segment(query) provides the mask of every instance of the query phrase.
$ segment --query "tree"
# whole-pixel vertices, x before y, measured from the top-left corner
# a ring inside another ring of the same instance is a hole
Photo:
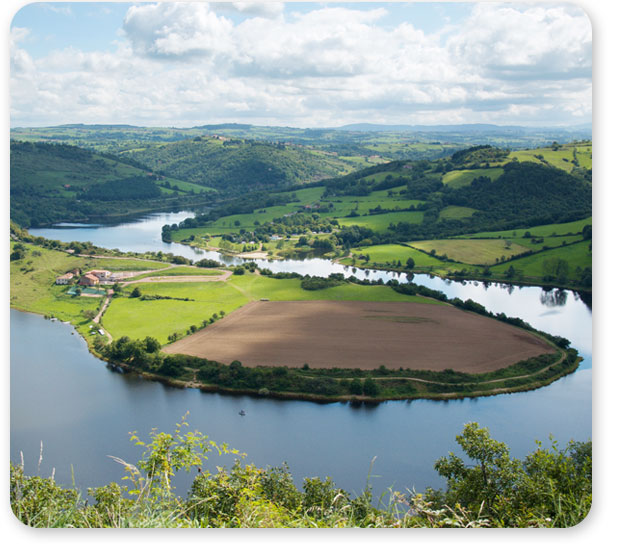
[[[142,293],[139,288],[140,287],[135,287],[132,291],[130,295],[130,297],[135,298],[139,297],[143,294]]]
[[[89,309],[85,310],[83,310],[81,311],[81,315],[88,319],[93,320],[97,315],[97,311]]]
[[[154,353],[159,351],[160,349],[160,343],[154,338],[150,336],[148,336],[144,338],[143,342],[145,346],[145,349],[147,353]]]
[[[370,377],[366,377],[363,384],[363,394],[370,396],[376,396],[379,392],[379,388],[377,383]]]
[[[465,508],[473,515],[489,517],[495,526],[527,526],[544,522],[550,526],[569,527],[578,523],[588,514],[591,504],[592,478],[592,450],[591,441],[579,443],[571,441],[565,449],[559,449],[556,442],[552,441],[550,450],[537,441],[538,449],[521,461],[510,457],[507,445],[491,438],[487,428],[480,428],[477,423],[468,423],[456,439],[471,462],[467,462],[452,453],[436,461],[435,468],[447,480],[447,492],[430,491],[425,494],[435,505]]]
[[[415,265],[415,263],[414,259],[409,257],[406,262],[406,267],[409,269],[413,269]]]
[[[491,438],[487,428],[480,428],[477,423],[470,423],[465,425],[463,433],[457,436],[456,440],[468,458],[474,461],[474,464],[467,465],[463,459],[452,453],[447,457],[440,458],[434,465],[439,474],[448,479],[448,494],[451,498],[452,503],[459,503],[476,511],[481,507],[489,514],[493,512],[497,502],[498,497],[517,483],[520,466],[520,462],[510,458],[508,446]]]
[[[13,261],[23,259],[26,255],[26,249],[23,244],[19,243],[16,243],[13,248],[13,250],[10,256],[10,261]]]
[[[560,283],[565,283],[568,277],[569,271],[569,265],[567,260],[556,257],[552,257],[554,258],[546,259],[543,263],[544,279],[547,281],[556,281]]]
[[[355,395],[361,395],[363,391],[363,387],[360,380],[361,379],[355,378],[350,382],[349,388],[351,393]]]

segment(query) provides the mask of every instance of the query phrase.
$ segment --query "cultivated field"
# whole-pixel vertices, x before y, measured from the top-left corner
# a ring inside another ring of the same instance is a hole
[[[553,348],[540,339],[522,330],[485,317],[462,311],[451,306],[413,303],[316,301],[304,302],[252,302],[218,322],[163,349],[167,353],[182,353],[227,363],[238,360],[247,366],[278,366],[301,367],[306,363],[312,368],[358,368],[369,370],[384,365],[390,369],[408,368],[422,370],[442,371],[448,369],[470,373],[488,372],[503,368],[524,359],[552,352]]]
[[[460,239],[442,239],[436,240],[410,242],[412,246],[427,252],[431,252],[435,251],[437,255],[445,255],[449,258],[459,262],[478,265],[498,263],[501,257],[508,257],[529,251],[529,248],[503,239],[480,239],[476,240]]]

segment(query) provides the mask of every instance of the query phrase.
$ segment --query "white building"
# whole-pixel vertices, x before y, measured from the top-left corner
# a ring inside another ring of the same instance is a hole
[[[68,284],[72,281],[74,277],[73,273],[70,272],[58,277],[57,276],[55,283],[58,285],[64,285]]]

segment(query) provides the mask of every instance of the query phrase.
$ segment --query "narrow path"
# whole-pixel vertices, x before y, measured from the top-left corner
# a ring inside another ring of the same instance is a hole
[[[223,270],[222,274],[214,275],[184,275],[162,276],[150,276],[148,275],[143,278],[135,280],[120,283],[122,287],[129,285],[140,283],[169,283],[174,282],[178,283],[189,282],[202,282],[225,281],[232,275],[232,271],[227,270]]]
[[[492,380],[487,380],[479,382],[442,382],[420,378],[404,376],[398,376],[374,377],[375,380],[394,380],[398,379],[402,380],[415,381],[423,383],[432,384],[437,383],[452,386],[463,385],[466,383],[484,384],[504,382],[515,379],[522,379],[543,373],[547,370],[562,363],[567,357],[567,353],[564,350],[560,359],[549,365],[548,365],[534,373],[514,376],[509,376],[504,378],[500,378]],[[353,380],[353,377],[334,377],[334,379],[343,380]],[[309,378],[313,378],[317,376],[310,376],[302,375],[302,377]]]
[[[104,302],[96,316],[93,318],[93,322],[99,324],[102,316],[103,316],[104,312],[108,306],[110,302],[112,296],[111,295],[107,295]]]

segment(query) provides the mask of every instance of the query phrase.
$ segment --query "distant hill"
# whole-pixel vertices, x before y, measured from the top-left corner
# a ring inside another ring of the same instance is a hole
[[[575,132],[579,131],[587,133],[591,136],[591,125],[578,125],[567,127],[534,127],[515,125],[501,125],[477,123],[471,124],[412,125],[392,125],[365,123],[355,123],[331,128],[344,131],[381,132],[455,132],[467,134],[475,132],[479,133],[483,132],[494,133],[519,133],[523,134],[547,132],[552,133],[558,133]]]
[[[389,125],[365,123],[355,123],[332,128],[339,130],[350,131],[375,132],[459,132],[467,133],[475,131],[479,132],[484,131],[493,132],[497,132],[501,130],[510,131],[524,131],[526,127],[514,126],[501,126],[490,124],[470,124],[448,125]]]
[[[72,146],[46,143],[10,142],[10,218],[24,227],[40,226],[63,221],[85,221],[94,218],[138,213],[159,208],[173,208],[176,204],[183,205],[186,198],[195,202],[201,199],[201,188],[177,181],[169,181],[154,174],[146,168],[134,162],[123,162],[113,157],[98,154],[88,150]]]
[[[340,157],[342,161],[359,168],[378,162],[401,159],[434,159],[443,157],[465,147],[487,144],[505,148],[522,149],[547,146],[554,142],[567,143],[579,140],[591,139],[591,126],[549,127],[505,126],[486,124],[444,125],[382,125],[366,123],[353,124],[334,128],[299,128],[284,126],[258,126],[233,122],[223,122],[187,128],[163,127],[141,127],[120,124],[98,125],[72,124],[53,127],[11,128],[11,139],[25,141],[50,141],[91,148],[108,153],[118,154],[137,149],[146,144],[162,144],[202,137],[206,138],[216,134],[230,138],[309,146]]]
[[[181,141],[163,145],[150,146],[124,152],[123,157],[153,168],[160,173],[204,186],[214,187],[227,197],[249,191],[274,190],[294,187],[299,185],[350,172],[355,168],[354,164],[345,162],[336,156],[323,151],[252,140],[196,137],[192,140]]]

